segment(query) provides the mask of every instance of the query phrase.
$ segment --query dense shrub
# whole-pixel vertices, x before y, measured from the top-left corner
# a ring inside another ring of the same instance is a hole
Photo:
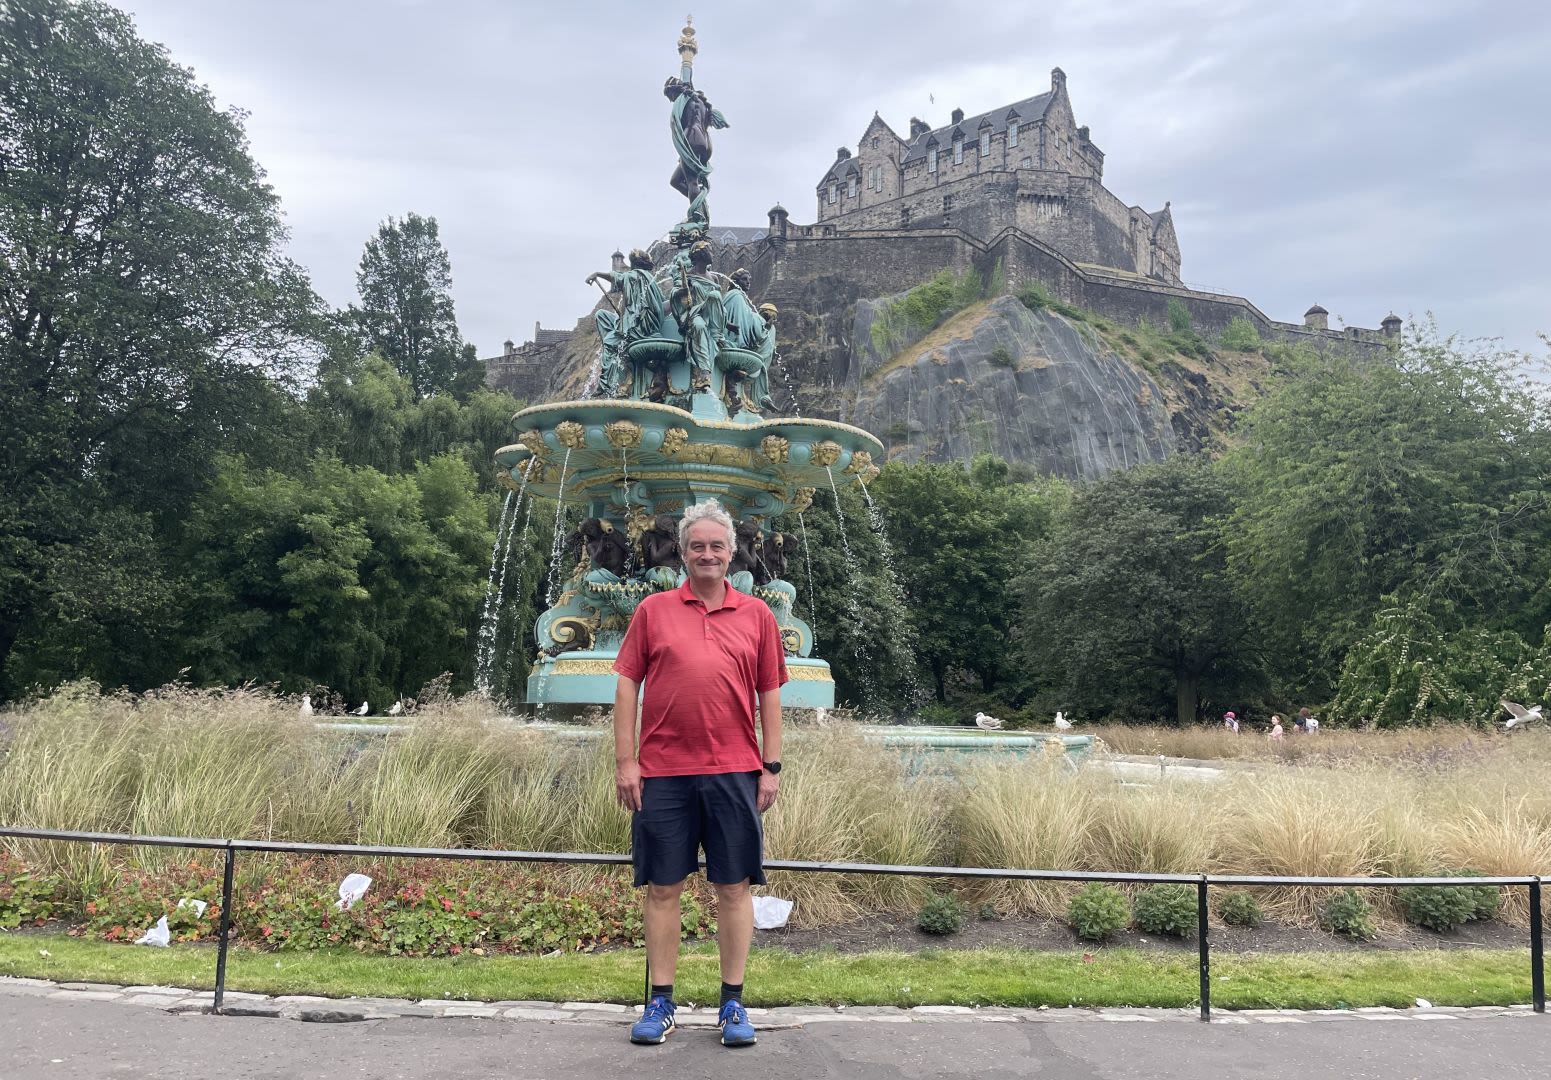
[[[1130,924],[1130,912],[1124,894],[1114,886],[1095,882],[1083,888],[1072,900],[1069,909],[1069,921],[1079,938],[1090,941],[1100,941]]]
[[[0,930],[41,924],[53,917],[58,907],[62,889],[59,879],[51,875],[32,873],[20,863],[0,851]]]
[[[1471,887],[1419,886],[1399,889],[1399,904],[1406,920],[1410,923],[1440,932],[1450,931],[1470,920],[1476,909],[1476,898],[1469,894]]]
[[[1335,893],[1319,910],[1319,922],[1322,929],[1358,940],[1371,940],[1377,936],[1371,905],[1354,889],[1347,888]]]
[[[950,935],[962,929],[966,918],[965,906],[951,894],[934,893],[923,905],[918,916],[918,926],[923,932],[936,935]]]
[[[1170,330],[1177,333],[1192,330],[1192,319],[1187,307],[1178,298],[1170,298],[1167,302],[1167,317]]]
[[[1183,885],[1157,885],[1142,889],[1134,902],[1134,918],[1139,929],[1151,933],[1180,937],[1186,936],[1195,928],[1197,917],[1196,901],[1192,889]]]
[[[1253,323],[1243,316],[1236,316],[1229,323],[1220,336],[1221,345],[1227,349],[1237,351],[1250,351],[1260,348],[1261,339]]]
[[[1017,367],[1017,357],[1004,345],[997,345],[991,351],[987,360],[992,366],[1010,369]]]
[[[1471,912],[1468,917],[1469,921],[1493,919],[1498,915],[1502,905],[1502,895],[1499,887],[1489,885],[1459,886],[1458,891],[1464,893],[1471,901]],[[1446,876],[1477,877],[1483,876],[1479,870],[1465,869]]]
[[[1218,901],[1217,912],[1222,921],[1229,925],[1252,927],[1260,925],[1264,920],[1262,909],[1253,895],[1247,892],[1234,890],[1223,894]]]

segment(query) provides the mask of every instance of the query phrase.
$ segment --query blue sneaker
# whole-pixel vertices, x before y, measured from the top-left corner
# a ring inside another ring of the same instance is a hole
[[[672,1000],[664,996],[657,995],[651,997],[643,1012],[642,1018],[634,1024],[630,1033],[630,1042],[638,1044],[660,1044],[666,1041],[667,1036],[676,1026],[674,1018],[675,1006]]]
[[[721,1041],[724,1046],[743,1046],[756,1044],[757,1039],[755,1029],[749,1020],[746,1010],[737,999],[733,999],[721,1006],[718,1022],[722,1032]]]

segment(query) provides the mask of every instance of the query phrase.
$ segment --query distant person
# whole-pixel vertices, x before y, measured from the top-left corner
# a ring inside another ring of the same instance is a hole
[[[1306,733],[1315,734],[1319,732],[1319,722],[1316,716],[1314,716],[1309,708],[1305,707],[1300,709],[1299,718],[1299,724]]]
[[[1269,736],[1272,741],[1280,743],[1284,740],[1284,730],[1282,726],[1280,715],[1273,714],[1271,718],[1271,725]]]
[[[1230,711],[1225,713],[1223,724],[1224,728],[1231,733],[1238,734],[1240,730],[1239,722],[1234,712]]]

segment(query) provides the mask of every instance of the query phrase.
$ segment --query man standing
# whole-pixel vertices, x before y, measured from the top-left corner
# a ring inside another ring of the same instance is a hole
[[[741,1001],[745,968],[753,931],[751,884],[764,884],[761,814],[775,802],[779,788],[781,724],[780,687],[787,679],[779,627],[766,603],[730,588],[726,580],[735,542],[734,522],[715,500],[688,507],[678,528],[686,579],[679,588],[646,597],[635,611],[614,667],[618,675],[614,717],[617,797],[632,812],[632,848],[636,886],[646,886],[644,925],[651,980],[650,1000],[631,1032],[632,1043],[660,1044],[674,1028],[673,986],[681,931],[680,894],[704,847],[707,877],[718,893],[718,940],[722,982],[719,1021],[724,1046],[752,1045],[757,1039]],[[754,706],[757,697],[764,753],[755,735]],[[638,741],[636,695],[644,682]]]

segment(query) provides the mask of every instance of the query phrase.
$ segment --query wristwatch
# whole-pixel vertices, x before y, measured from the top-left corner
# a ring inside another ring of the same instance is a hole
[[[763,771],[772,775],[779,775],[782,769],[782,763],[779,761],[772,762],[766,761],[762,761]]]

